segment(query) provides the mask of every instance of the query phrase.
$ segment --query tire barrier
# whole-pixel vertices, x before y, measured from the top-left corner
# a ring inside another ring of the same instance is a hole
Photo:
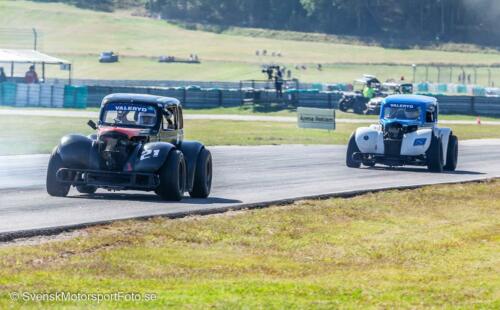
[[[0,105],[20,107],[50,107],[59,108],[63,107],[65,89],[64,85],[31,84],[5,82],[0,84]]]
[[[279,104],[283,106],[294,107],[337,108],[338,102],[342,95],[342,91],[321,91],[317,89],[289,89],[284,91],[282,96],[278,96],[274,90],[247,88],[243,89],[203,88],[198,86],[176,87],[142,87],[120,86],[73,86],[56,84],[52,85],[44,84],[29,84],[6,82],[0,84],[0,105],[5,105],[23,107],[53,107],[76,108],[99,107],[103,98],[110,93],[139,93],[178,98],[186,108],[200,108],[233,107],[249,103],[264,105]],[[478,96],[458,95],[453,96],[428,94],[437,98],[440,104],[440,111],[444,114],[461,114],[491,116],[500,116],[500,97],[490,96],[484,96],[484,88],[478,88],[473,90]],[[456,85],[457,94],[468,90],[466,86]],[[429,84],[417,84],[417,89],[429,89]],[[449,84],[446,89],[451,89]]]

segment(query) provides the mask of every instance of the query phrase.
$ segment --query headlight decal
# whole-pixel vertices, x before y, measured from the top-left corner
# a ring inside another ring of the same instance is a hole
[[[418,138],[414,140],[414,146],[421,146],[425,145],[427,139],[425,138]]]

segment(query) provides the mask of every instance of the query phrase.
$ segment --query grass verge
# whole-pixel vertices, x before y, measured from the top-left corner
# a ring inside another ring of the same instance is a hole
[[[281,144],[346,144],[351,133],[363,124],[355,124],[341,123],[337,124],[337,130],[331,132],[313,129],[300,129],[293,123],[261,122],[206,120],[185,120],[185,135],[186,139],[201,141],[207,145],[258,145]],[[0,155],[32,154],[37,153],[49,153],[58,143],[62,136],[71,133],[89,134],[93,132],[86,124],[87,118],[38,117],[34,116],[0,116],[4,130],[0,132]],[[496,126],[458,125],[452,125],[453,131],[461,140],[470,139],[493,138],[500,138],[500,132]]]
[[[262,308],[266,309],[341,308],[471,308],[498,309],[500,303],[500,181],[484,183],[436,186],[413,190],[381,192],[348,199],[330,199],[322,201],[301,201],[289,206],[173,220],[159,218],[146,221],[124,221],[104,226],[85,229],[77,238],[34,245],[12,245],[0,248],[0,308],[19,307],[36,308],[50,306],[88,308],[92,302],[13,302],[8,295],[13,292],[53,292],[62,291],[94,293],[129,292],[158,294],[154,302],[103,302],[102,308],[157,308],[162,307],[200,309],[212,308],[231,309]]]

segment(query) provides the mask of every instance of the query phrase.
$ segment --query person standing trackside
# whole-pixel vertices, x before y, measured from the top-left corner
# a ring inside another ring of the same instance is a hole
[[[38,76],[35,70],[35,66],[33,65],[31,65],[25,75],[25,83],[29,84],[34,83],[39,83],[39,82]]]
[[[283,96],[282,88],[283,86],[283,79],[282,74],[280,69],[279,71],[279,66],[276,74],[274,78],[275,80],[275,84],[276,94],[278,98],[282,98]]]
[[[5,82],[7,80],[3,67],[0,67],[0,83]]]

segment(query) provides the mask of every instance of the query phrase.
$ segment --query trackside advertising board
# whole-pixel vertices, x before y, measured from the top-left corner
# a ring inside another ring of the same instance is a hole
[[[333,109],[307,108],[305,107],[298,107],[297,111],[298,123],[298,128],[312,128],[319,129],[334,130],[336,129],[335,114],[335,110]]]

